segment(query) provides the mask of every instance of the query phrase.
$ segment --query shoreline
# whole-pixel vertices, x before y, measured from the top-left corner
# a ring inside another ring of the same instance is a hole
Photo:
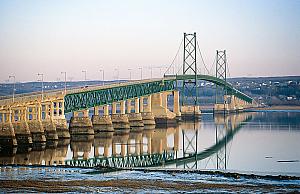
[[[261,110],[259,111],[264,110],[300,110],[300,106],[283,105],[273,105],[275,106],[263,107],[258,107],[246,109],[247,110]]]
[[[282,184],[252,183],[240,183],[230,182],[226,183],[210,182],[203,182],[177,181],[159,180],[124,179],[115,179],[113,180],[67,180],[69,181],[59,180],[55,181],[51,180],[0,180],[0,191],[9,192],[26,192],[30,191],[39,192],[103,192],[112,192],[114,193],[119,192],[154,192],[158,191],[169,192],[206,192],[211,191],[216,192],[220,191],[233,192],[250,192],[255,190],[257,192],[297,192],[300,190],[300,185],[296,184],[287,184],[283,187]]]

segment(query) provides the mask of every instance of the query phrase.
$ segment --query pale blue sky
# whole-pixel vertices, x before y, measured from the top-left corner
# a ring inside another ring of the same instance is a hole
[[[223,1],[213,0],[209,1],[171,0],[102,1],[46,0],[41,1],[37,0],[0,0],[0,81],[7,80],[9,75],[15,75],[18,81],[32,81],[37,79],[37,73],[45,73],[45,81],[52,81],[63,78],[60,71],[67,71],[72,80],[81,80],[85,77],[81,70],[86,70],[88,80],[101,79],[99,70],[104,68],[106,79],[112,79],[116,73],[114,69],[119,68],[119,78],[129,78],[128,68],[133,69],[131,78],[140,78],[140,73],[139,67],[143,66],[143,77],[150,77],[150,71],[149,66],[157,67],[166,66],[172,62],[183,36],[183,32],[197,32],[197,37],[206,62],[210,68],[214,60],[216,49],[226,49],[229,67],[231,76],[261,76],[300,75],[300,0],[257,0]],[[153,77],[159,76],[160,68],[153,68]],[[182,65],[181,51],[176,63]],[[202,65],[199,59],[198,64]]]

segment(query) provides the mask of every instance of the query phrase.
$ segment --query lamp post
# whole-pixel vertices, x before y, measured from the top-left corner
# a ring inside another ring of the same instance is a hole
[[[132,69],[128,69],[129,73],[130,76],[129,77],[130,82],[132,78],[131,76],[132,74]]]
[[[116,79],[117,83],[121,83],[119,81],[119,72],[118,68],[115,68],[114,71],[116,71]]]
[[[164,67],[159,67],[160,71],[160,76],[162,76],[162,68]]]
[[[86,76],[87,71],[86,70],[82,70],[82,73],[84,73],[84,78],[85,86],[87,86],[86,81],[87,81]]]
[[[15,76],[13,75],[8,77],[10,78],[8,79],[13,78],[13,95],[12,93],[13,97],[13,101],[14,103],[15,93]]]
[[[102,85],[104,85],[104,69],[100,69],[100,75],[102,71]]]
[[[61,72],[61,74],[64,74],[64,78],[65,86],[64,85],[65,89],[64,87],[65,91],[65,95],[67,92],[67,83],[66,85],[67,79],[67,73],[65,72]]]
[[[41,80],[37,80],[42,82],[42,91],[41,89],[42,95],[42,102],[43,100],[43,90],[44,86],[43,79],[44,74],[40,73],[36,74],[39,76],[41,76]]]
[[[142,81],[142,67],[141,67],[137,69],[140,69],[141,73],[140,71],[141,79]]]

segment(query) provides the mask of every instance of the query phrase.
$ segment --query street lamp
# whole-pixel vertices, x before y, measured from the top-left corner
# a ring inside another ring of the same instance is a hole
[[[104,68],[103,71],[101,68],[100,71],[100,75],[102,71],[102,85],[104,85]]]
[[[153,70],[152,66],[148,67],[150,68],[150,76],[152,80],[153,73],[152,75],[152,70]]]
[[[116,77],[117,83],[121,83],[119,81],[119,70],[116,68],[113,70],[117,72]]]
[[[141,70],[141,75],[140,73],[141,77],[141,81],[142,79],[142,67],[139,67],[141,68],[137,68]]]
[[[67,79],[67,73],[65,72],[61,72],[61,74],[64,74],[65,88],[65,95],[67,91],[67,83],[66,85]]]
[[[42,82],[42,91],[41,89],[42,95],[42,102],[43,100],[43,90],[44,86],[43,79],[44,74],[40,73],[36,74],[39,76],[41,76],[41,80],[37,80]]]
[[[128,69],[129,73],[130,76],[129,77],[130,82],[132,78],[131,77],[132,73],[132,69],[128,68],[130,69]]]
[[[15,76],[13,75],[8,77],[10,78],[8,79],[13,78],[13,83],[14,81],[13,88],[13,101],[14,103],[15,93]]]
[[[159,67],[160,71],[160,76],[162,76],[162,68],[164,67]]]
[[[86,81],[87,81],[86,76],[87,71],[86,70],[82,70],[82,73],[84,73],[84,78],[85,86],[87,86]]]

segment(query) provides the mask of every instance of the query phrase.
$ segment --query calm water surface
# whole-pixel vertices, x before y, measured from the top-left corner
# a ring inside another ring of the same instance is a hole
[[[162,168],[169,168],[219,170],[248,173],[293,175],[300,176],[300,112],[265,112],[249,113],[251,112],[225,116],[214,116],[211,114],[204,114],[201,121],[196,123],[190,122],[183,122],[178,127],[166,128],[158,128],[146,130],[140,133],[132,133],[125,135],[116,135],[104,133],[93,136],[74,136],[69,140],[61,140],[57,142],[48,142],[47,145],[35,145],[31,148],[20,146],[13,150],[10,150],[2,148],[0,155],[0,164],[28,164],[54,165],[64,164],[72,161],[87,160],[93,158],[131,158],[132,161],[127,160],[126,166],[140,166],[141,163],[132,160],[138,156],[142,156],[161,155],[168,152],[174,159],[185,157],[188,159],[166,163]]]

